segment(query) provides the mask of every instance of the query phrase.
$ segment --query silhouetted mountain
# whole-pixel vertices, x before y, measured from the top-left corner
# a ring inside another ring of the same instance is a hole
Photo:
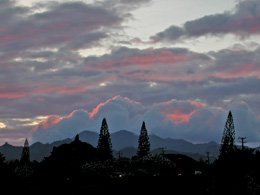
[[[43,144],[39,142],[37,142],[35,143],[30,146],[30,157],[31,161],[35,160],[40,162],[41,161],[46,157],[50,155],[52,150],[54,146],[57,147],[61,145],[67,143],[69,143],[73,140],[71,139],[67,139],[60,141],[56,141],[50,144]],[[23,147],[21,146],[13,146],[7,143],[3,144],[5,145],[0,146],[0,152],[5,156],[7,161],[11,160],[20,159]]]
[[[203,144],[194,144],[190,142],[180,139],[162,138],[153,134],[148,136],[151,144],[151,151],[160,148],[164,148],[167,153],[179,153],[187,155],[195,159],[199,159],[206,155],[206,152],[210,152],[210,155],[217,157],[219,150],[219,144],[212,142],[207,143]],[[114,150],[122,152],[123,156],[130,157],[136,154],[136,149],[138,145],[138,135],[125,130],[121,130],[111,134],[111,138],[113,149]],[[66,143],[70,143],[74,138],[69,138],[64,140],[54,142],[50,144],[35,143],[30,146],[31,160],[43,161],[44,157],[49,157],[54,146],[57,147],[61,145]],[[6,143],[0,147],[0,152],[3,153],[7,161],[9,160],[20,159],[22,148],[21,146],[17,147]],[[95,132],[86,130],[79,133],[79,138],[82,142],[86,142],[90,144],[96,148],[97,145],[99,134]]]
[[[111,133],[111,139],[114,151],[115,150],[119,150],[126,147],[136,147],[137,149],[138,141],[138,136],[135,134],[131,132],[125,130],[121,130],[114,133]],[[99,134],[95,132],[86,130],[80,133],[79,134],[79,139],[84,142],[86,142],[96,147],[98,142]]]
[[[86,131],[81,131],[83,132],[79,133],[79,139],[84,142],[86,142],[94,146],[95,147],[97,146],[99,135],[98,133],[92,131],[84,130]]]
[[[121,149],[117,152],[115,153],[115,157],[118,157],[118,152],[120,152],[120,156],[122,157],[131,158],[133,156],[137,154],[137,148],[133,147],[126,147],[122,149]]]
[[[217,156],[219,151],[219,146],[220,145],[215,142],[211,142],[202,144],[194,144],[190,142],[186,141],[182,139],[162,138],[153,134],[148,136],[151,144],[151,150],[161,147],[165,147],[168,150],[172,150],[180,152],[200,153],[205,155],[206,151],[211,153],[211,155]],[[127,147],[132,147],[137,148],[138,144],[138,135],[135,134],[126,130],[121,130],[114,133],[111,133],[111,138],[114,151],[115,150],[120,150]],[[80,140],[91,144],[96,147],[98,140],[98,133],[90,131],[84,131],[79,134],[79,136]]]
[[[57,147],[53,147],[53,149],[50,156],[44,158],[41,164],[41,169],[38,174],[45,180],[49,180],[52,183],[66,179],[73,178],[73,179],[78,178],[81,172],[80,166],[86,163],[95,161],[100,160],[103,156],[98,149],[94,147],[90,144],[85,142],[80,141],[78,135],[72,142],[63,144]],[[53,176],[49,179],[50,174]]]
[[[137,148],[138,146],[138,135],[135,134],[131,132],[125,130],[121,130],[117,132],[111,134],[111,140],[113,145],[113,149],[115,150],[119,150],[128,147],[132,147]]]
[[[53,147],[57,147],[64,144],[70,143],[73,140],[68,138],[69,139],[67,139],[60,141],[56,141],[50,144],[43,144],[39,142],[37,142],[33,144],[30,146],[30,150],[31,160],[35,160],[39,162],[43,160],[45,158],[43,157],[48,157],[51,153],[53,149]]]
[[[98,158],[99,152],[98,154],[97,148],[94,147],[90,144],[76,139],[70,143],[66,143],[61,145],[57,147],[53,147],[53,149],[50,156],[46,157],[44,161],[49,162],[50,161],[52,165],[54,164],[60,166],[65,163],[68,165],[73,165],[77,164],[80,165]]]
[[[20,159],[23,147],[21,146],[13,146],[9,144],[7,142],[1,146],[0,147],[0,151],[5,157],[7,161],[10,160]]]

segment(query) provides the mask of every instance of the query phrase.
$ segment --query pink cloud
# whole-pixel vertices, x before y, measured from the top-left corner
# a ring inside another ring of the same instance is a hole
[[[0,98],[11,99],[19,98],[24,97],[31,94],[37,94],[50,92],[69,93],[82,92],[86,90],[90,85],[91,84],[85,83],[77,85],[65,86],[67,85],[57,86],[50,86],[49,84],[45,83],[37,83],[35,84],[26,84],[22,85],[18,84],[4,84],[0,86]]]
[[[86,69],[115,69],[119,71],[126,79],[132,80],[165,81],[181,80],[190,81],[200,81],[208,75],[202,73],[203,68],[199,68],[200,64],[210,63],[210,58],[205,54],[201,54],[192,52],[182,48],[176,48],[146,49],[142,50],[138,49],[132,49],[123,47],[116,50],[111,53],[112,54],[107,54],[100,57],[90,57],[86,58],[84,64]]]
[[[227,66],[225,69],[218,71],[213,72],[211,75],[215,77],[224,78],[222,79],[231,78],[235,78],[251,76],[255,76],[259,78],[260,76],[260,69],[259,64],[255,64],[241,63],[237,62],[239,63],[235,66]]]
[[[1,83],[0,88],[0,98],[10,99],[23,97],[26,96],[27,93],[25,89],[24,91],[21,86],[17,84],[3,83]]]
[[[36,98],[36,101],[40,102],[44,102],[46,100],[43,98]]]
[[[75,113],[76,115],[79,110],[73,110],[75,111],[73,111],[65,118],[71,118],[75,116]],[[82,109],[79,111],[87,112],[85,113],[88,114],[87,111],[85,111]]]
[[[203,75],[197,74],[189,75],[181,73],[178,74],[178,72],[174,73],[170,72],[170,71],[167,73],[162,73],[158,71],[156,74],[156,70],[154,73],[149,73],[145,75],[134,75],[133,77],[137,79],[140,79],[148,81],[175,81],[179,80],[186,81],[199,81],[203,79],[204,77]]]
[[[107,100],[103,103],[98,104],[93,110],[93,111],[89,113],[90,117],[91,118],[92,118],[99,112],[100,108],[107,104],[108,103],[112,100],[114,100],[118,98],[120,98],[120,96],[118,95],[114,97]]]
[[[88,83],[85,83],[81,84],[68,86],[64,85],[58,86],[47,86],[50,84],[39,84],[39,88],[36,89],[31,92],[33,93],[37,93],[54,92],[67,93],[82,92],[86,90],[90,85]]]
[[[173,99],[167,102],[160,103],[159,106],[162,111],[162,113],[166,115],[167,119],[169,119],[173,121],[175,123],[189,122],[190,119],[195,112],[200,109],[205,107],[205,105],[203,103],[195,101],[185,100],[177,100]]]
[[[166,113],[167,118],[171,119],[175,123],[189,122],[190,118],[192,114],[191,112],[190,114],[184,113],[180,110],[175,110],[171,113]]]
[[[85,62],[85,66],[87,67],[91,66],[95,68],[102,69],[111,69],[121,67],[137,65],[140,66],[146,66],[154,64],[158,64],[173,65],[179,62],[183,62],[188,60],[188,54],[186,50],[181,51],[173,50],[161,49],[157,49],[151,50],[153,49],[139,50],[134,50],[123,48],[122,48],[110,55],[106,55],[97,59],[98,58],[87,58]]]
[[[32,129],[35,130],[36,130],[40,128],[42,129],[46,129],[60,122],[61,120],[61,118],[57,116],[53,115],[50,116],[45,120],[41,122]]]
[[[107,78],[99,80],[94,81],[90,81],[70,80],[66,83],[64,83],[61,85],[56,85],[52,83],[40,82],[39,83],[27,84],[7,83],[8,84],[3,83],[1,84],[0,89],[0,98],[8,99],[12,99],[24,97],[30,95],[40,94],[45,93],[53,92],[62,93],[72,93],[83,92],[89,88],[95,86],[97,86],[102,83],[106,81],[111,81],[115,79],[114,77],[110,77],[112,78]]]

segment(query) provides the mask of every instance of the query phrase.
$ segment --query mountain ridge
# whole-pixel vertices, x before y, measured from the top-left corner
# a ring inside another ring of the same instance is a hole
[[[219,144],[211,141],[207,143],[201,144],[195,144],[182,139],[162,138],[156,135],[152,134],[148,136],[149,138],[151,146],[151,152],[154,151],[158,153],[158,148],[162,148],[169,153],[195,154],[199,154],[205,156],[206,152],[210,152],[211,156],[217,156],[219,151]],[[113,150],[117,151],[121,151],[131,148],[130,153],[126,156],[133,155],[135,150],[138,146],[138,138],[139,136],[132,132],[125,130],[119,130],[119,131],[111,133],[111,139]],[[33,143],[30,147],[31,160],[42,161],[43,159],[51,154],[53,147],[57,147],[63,144],[69,143],[73,141],[74,137],[72,138],[68,138],[60,141],[56,141],[52,143],[48,143],[44,144],[40,142]],[[0,152],[3,153],[7,160],[12,160],[19,159],[22,151],[23,146],[13,146],[5,142],[0,148]],[[99,135],[97,132],[87,130],[83,130],[83,131],[79,133],[79,139],[84,142],[88,143],[95,147],[97,146]]]

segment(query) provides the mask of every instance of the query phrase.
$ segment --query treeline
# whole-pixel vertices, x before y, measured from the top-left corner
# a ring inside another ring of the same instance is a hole
[[[116,159],[112,153],[112,145],[108,125],[106,119],[104,118],[101,125],[97,148],[85,142],[80,141],[78,134],[71,143],[62,145],[58,147],[54,147],[50,156],[45,158],[42,162],[30,161],[30,150],[28,140],[26,139],[20,160],[6,162],[4,156],[0,153],[0,182],[2,190],[7,190],[11,193],[44,194],[48,193],[71,194],[91,193],[104,191],[109,192],[135,193],[140,191],[147,192],[155,192],[156,190],[181,194],[260,194],[260,153],[251,149],[244,147],[238,149],[235,145],[235,128],[231,111],[230,110],[225,124],[222,138],[219,157],[215,162],[211,163],[207,160],[196,161],[186,156],[178,154],[167,154],[163,152],[160,154],[150,154],[150,146],[149,137],[144,121],[142,124],[139,136],[137,154],[131,158],[122,158],[119,153]]]

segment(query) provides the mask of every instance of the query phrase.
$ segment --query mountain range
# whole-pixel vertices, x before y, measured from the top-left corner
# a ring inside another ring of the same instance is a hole
[[[170,153],[180,153],[191,157],[196,160],[205,159],[206,153],[209,152],[212,159],[215,159],[218,155],[219,150],[219,146],[216,142],[212,142],[200,144],[194,144],[190,142],[186,141],[182,139],[162,138],[153,134],[149,136],[151,147],[151,153],[163,153],[161,152]],[[138,145],[138,135],[126,130],[121,130],[111,134],[112,145],[114,152],[115,156],[119,155],[119,151],[121,157],[131,157],[136,154],[137,149]],[[49,143],[45,144],[38,142],[35,143],[30,146],[30,152],[31,160],[42,161],[46,157],[50,155],[53,147],[57,147],[63,144],[69,143],[75,138],[68,138],[61,141],[56,141],[50,144]],[[11,160],[20,159],[21,154],[23,146],[13,146],[5,142],[0,148],[0,152],[5,156],[7,161]],[[95,132],[86,130],[79,133],[79,139],[84,142],[87,142],[95,147],[97,146],[99,134]]]

